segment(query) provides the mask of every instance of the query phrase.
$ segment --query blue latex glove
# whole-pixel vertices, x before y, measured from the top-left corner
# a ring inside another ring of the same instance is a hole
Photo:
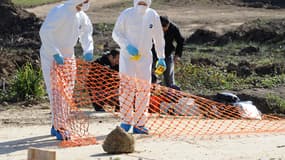
[[[159,58],[156,64],[156,68],[160,66],[164,67],[165,69],[166,67],[166,63],[164,58]]]
[[[137,48],[132,45],[128,45],[126,48],[128,52],[131,56],[138,56],[139,52]]]
[[[93,54],[91,53],[86,53],[83,57],[86,62],[91,62],[93,59]]]
[[[64,63],[64,59],[60,54],[57,54],[53,55],[53,57],[54,59],[58,65],[63,65]]]

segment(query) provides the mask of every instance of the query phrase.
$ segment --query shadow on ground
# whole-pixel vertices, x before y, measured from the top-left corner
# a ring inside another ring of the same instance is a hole
[[[5,154],[7,154],[23,150],[25,150],[31,147],[41,148],[50,147],[56,147],[58,144],[60,142],[54,139],[49,139],[52,137],[48,135],[44,135],[42,136],[38,136],[21,139],[9,141],[4,142],[0,142],[0,155]]]

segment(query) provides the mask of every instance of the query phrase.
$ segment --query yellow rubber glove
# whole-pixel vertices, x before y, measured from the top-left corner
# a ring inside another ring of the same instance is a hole
[[[135,56],[131,56],[131,58],[130,59],[134,61],[137,61],[141,59],[141,55],[139,54]]]
[[[157,74],[159,76],[163,74],[166,69],[166,64],[164,58],[160,58],[156,63],[156,67],[155,74]]]
[[[155,74],[159,76],[163,74],[166,69],[164,68],[166,67],[160,66],[156,68],[155,73]]]

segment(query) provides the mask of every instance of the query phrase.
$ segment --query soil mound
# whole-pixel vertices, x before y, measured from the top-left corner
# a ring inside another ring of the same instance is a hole
[[[284,8],[285,6],[285,1],[283,0],[239,0],[237,3],[241,6],[257,8],[262,8],[275,9]]]
[[[24,32],[28,32],[38,30],[41,22],[41,20],[37,18],[34,14],[28,12],[20,8],[14,6],[11,0],[2,0],[2,2],[0,2],[0,8],[1,12],[0,17],[1,22],[0,25],[0,31],[1,37],[5,36],[9,34],[20,34]]]
[[[198,0],[160,0],[161,3],[167,3],[168,5],[181,6],[185,6],[199,4],[205,5],[206,4],[211,5],[215,4],[216,5],[237,5],[243,7],[261,8],[272,9],[276,9],[285,8],[285,1],[283,0],[202,0],[204,1]]]
[[[254,42],[261,43],[275,43],[280,42],[284,40],[285,30],[285,23],[284,19],[280,19],[266,20],[258,19],[246,23],[240,26],[234,31],[229,32],[224,35],[220,37],[216,43],[219,44],[227,43],[233,41],[237,40],[238,41]]]
[[[0,77],[1,79],[10,75],[15,72],[16,68],[20,67],[29,61],[33,64],[38,65],[39,61],[38,51],[40,47],[40,41],[38,32],[42,21],[33,14],[26,11],[18,7],[15,7],[11,0],[2,0],[0,3],[0,11],[1,9],[0,19],[1,23],[0,24],[0,57],[1,61],[0,66]]]
[[[263,44],[261,43],[276,43],[280,42],[282,43],[285,39],[285,19],[275,19],[269,20],[258,19],[245,23],[237,28],[236,30],[230,31],[220,36],[216,33],[212,31],[202,30],[200,29],[193,33],[186,41],[186,43],[198,44],[209,43],[217,45],[224,45],[230,42],[234,41],[255,42]]]

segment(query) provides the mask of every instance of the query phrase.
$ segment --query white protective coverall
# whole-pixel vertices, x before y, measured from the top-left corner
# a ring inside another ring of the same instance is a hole
[[[118,18],[114,28],[112,36],[115,42],[119,45],[121,50],[120,55],[119,70],[122,75],[127,75],[130,77],[134,77],[138,79],[144,80],[144,83],[140,82],[130,81],[126,78],[121,77],[120,90],[120,104],[121,108],[120,111],[121,113],[122,123],[130,124],[134,124],[136,126],[144,126],[147,120],[147,110],[149,103],[150,95],[151,73],[152,59],[153,61],[151,49],[154,41],[158,57],[159,58],[164,58],[164,51],[165,43],[163,35],[163,32],[159,16],[155,10],[149,8],[151,4],[151,0],[134,0],[134,7],[129,8],[123,11]],[[126,48],[128,45],[132,45],[138,49],[141,56],[141,59],[137,61],[130,59],[131,57]],[[147,5],[145,12],[143,12],[138,4],[141,1],[145,2]],[[135,101],[135,113],[133,113],[133,106],[134,96],[136,96]],[[139,91],[143,89],[143,93]],[[124,89],[128,88],[129,90]]]
[[[53,60],[53,55],[58,54],[62,55],[64,59],[65,58],[70,58],[72,62],[72,66],[71,67],[72,73],[70,73],[72,81],[68,85],[67,83],[68,90],[72,90],[74,86],[74,82],[76,73],[76,65],[75,61],[74,48],[79,38],[84,54],[89,53],[93,53],[93,40],[92,35],[93,29],[92,24],[90,20],[84,11],[77,11],[76,6],[84,2],[86,0],[69,0],[62,4],[57,6],[50,11],[41,27],[40,32],[40,36],[42,44],[40,49],[41,65],[49,99],[52,106],[52,94],[51,79],[50,75],[54,59]],[[52,115],[53,117],[54,114],[51,106]],[[52,117],[52,123],[54,118]]]

